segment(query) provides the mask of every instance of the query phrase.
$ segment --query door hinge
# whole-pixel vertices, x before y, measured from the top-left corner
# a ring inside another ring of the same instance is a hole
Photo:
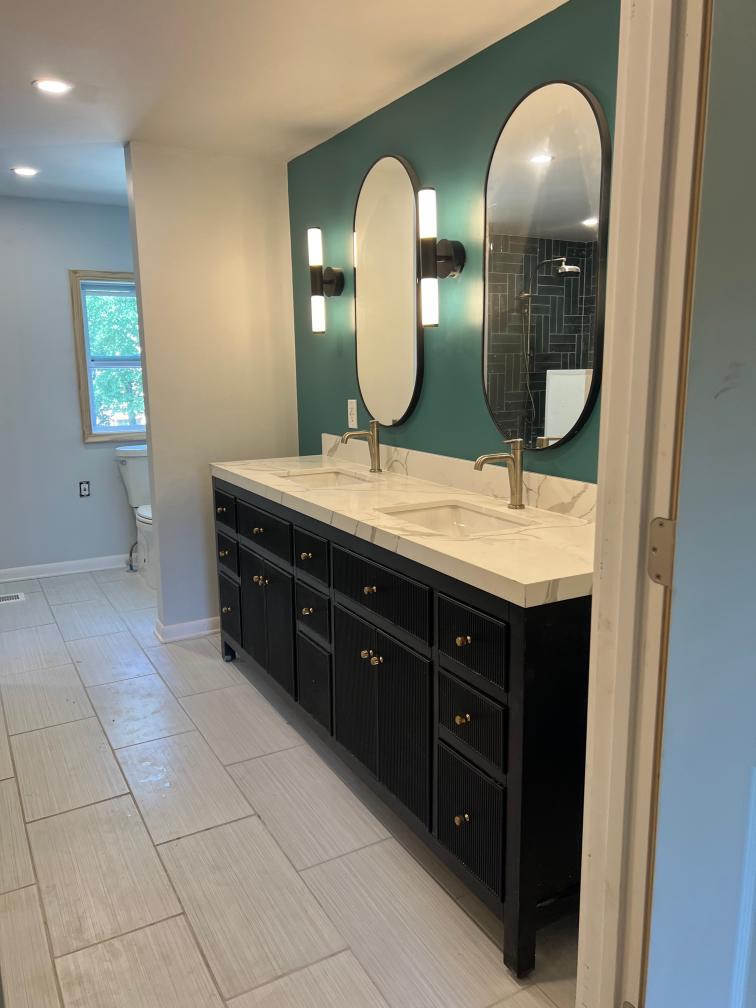
[[[656,517],[651,521],[649,529],[647,566],[649,576],[653,582],[668,587],[672,587],[676,529],[676,521],[672,519],[663,517]]]

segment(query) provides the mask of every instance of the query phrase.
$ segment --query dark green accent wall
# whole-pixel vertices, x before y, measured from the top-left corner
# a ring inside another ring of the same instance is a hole
[[[563,6],[382,109],[289,163],[289,184],[300,450],[303,454],[319,454],[321,431],[337,433],[346,428],[346,400],[357,398],[361,426],[369,418],[359,395],[355,366],[352,261],[352,231],[355,200],[365,172],[380,155],[400,154],[411,162],[422,185],[437,188],[439,235],[464,242],[468,262],[460,278],[440,282],[440,326],[425,331],[425,375],[418,404],[404,425],[380,431],[385,444],[465,458],[500,449],[501,438],[486,408],[481,383],[482,363],[484,188],[488,162],[503,121],[524,93],[541,83],[560,78],[585,85],[599,98],[613,131],[620,0],[572,0]],[[596,479],[599,422],[598,405],[582,430],[569,443],[541,453],[527,452],[525,466],[530,470],[591,481]],[[322,227],[326,264],[346,267],[345,294],[327,302],[327,333],[315,336],[310,330],[306,228]]]

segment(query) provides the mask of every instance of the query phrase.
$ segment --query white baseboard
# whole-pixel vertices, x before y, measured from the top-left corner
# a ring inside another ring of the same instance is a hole
[[[112,555],[107,556],[12,568],[0,569],[0,582],[30,579],[38,577],[43,577],[110,569],[125,568],[128,560],[128,555]]]
[[[210,618],[175,624],[165,625],[158,620],[155,629],[156,636],[163,643],[169,643],[189,639],[207,636],[218,632],[220,628],[219,616]]]

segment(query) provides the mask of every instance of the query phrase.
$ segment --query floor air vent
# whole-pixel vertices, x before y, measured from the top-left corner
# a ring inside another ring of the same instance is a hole
[[[9,594],[0,595],[0,605],[14,602],[23,601],[27,598],[23,593],[13,593]]]

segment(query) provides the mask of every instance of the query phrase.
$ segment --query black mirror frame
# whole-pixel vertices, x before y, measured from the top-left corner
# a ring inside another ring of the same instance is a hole
[[[488,284],[488,223],[487,198],[490,174],[494,156],[500,140],[512,116],[524,101],[537,91],[554,84],[562,84],[573,88],[587,100],[595,117],[601,145],[601,172],[597,245],[598,278],[596,296],[594,368],[590,387],[582,410],[571,429],[556,443],[545,447],[525,446],[526,451],[545,451],[557,449],[571,440],[584,425],[594,409],[600,391],[603,360],[608,224],[611,165],[611,138],[607,120],[602,106],[590,90],[574,81],[554,79],[539,84],[528,90],[511,109],[496,137],[487,166],[484,187],[484,202],[483,309],[481,350],[481,372],[483,395],[487,408],[495,427],[499,430],[488,397],[486,386],[486,331]]]
[[[381,424],[386,427],[397,427],[407,420],[415,408],[419,399],[424,376],[424,331],[421,319],[420,284],[421,268],[420,240],[418,234],[417,209],[417,199],[420,186],[419,179],[412,166],[403,156],[395,154],[383,154],[376,158],[370,165],[363,176],[356,194],[352,231],[353,237],[356,232],[356,217],[360,196],[365,183],[372,169],[381,161],[387,158],[391,158],[399,162],[406,171],[413,188],[415,200],[415,219],[414,223],[416,251],[416,296],[415,300],[416,322],[416,370],[414,388],[408,405],[402,416],[389,425]],[[357,265],[353,263],[354,333],[355,371],[360,398],[366,411],[371,418],[375,419],[367,404],[360,384],[358,360],[357,333]]]

